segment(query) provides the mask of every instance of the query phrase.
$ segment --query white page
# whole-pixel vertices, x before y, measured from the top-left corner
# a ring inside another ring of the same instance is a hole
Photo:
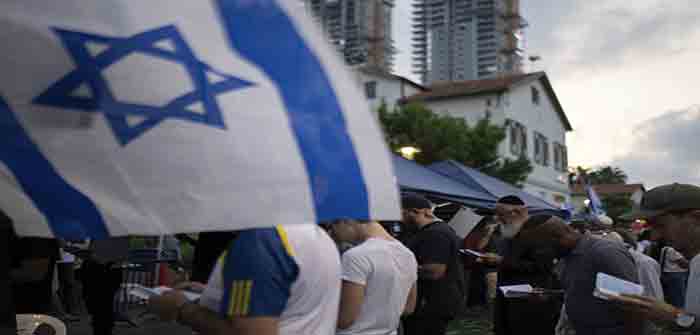
[[[161,295],[167,292],[172,290],[172,288],[161,286],[154,288],[150,288],[142,286],[143,285],[134,284],[132,289],[128,293],[142,299],[146,300],[153,296]],[[188,301],[195,301],[199,299],[201,295],[193,292],[183,291],[183,292]]]
[[[463,254],[477,256],[475,257],[480,257],[484,256],[484,254],[470,249],[460,249],[459,252]]]
[[[455,231],[457,235],[461,238],[465,238],[476,226],[483,217],[476,214],[470,209],[463,207],[455,215],[448,223]]]
[[[523,297],[528,295],[534,290],[532,286],[528,284],[523,284],[521,285],[500,286],[499,288],[503,293],[505,298],[510,298]]]
[[[642,295],[645,289],[641,285],[628,281],[603,273],[598,273],[596,277],[596,287],[593,295],[602,299],[609,300],[604,296],[599,293],[617,296],[621,294]]]

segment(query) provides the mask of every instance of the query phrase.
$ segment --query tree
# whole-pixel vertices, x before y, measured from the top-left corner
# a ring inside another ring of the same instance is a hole
[[[623,170],[618,167],[608,166],[603,166],[592,171],[588,171],[586,177],[589,183],[593,185],[610,184],[626,184],[628,179],[627,175]],[[622,194],[615,194],[613,195],[601,195],[601,200],[606,210],[607,215],[612,218],[617,218],[633,209],[634,203],[631,199],[630,195]]]
[[[626,184],[628,177],[625,172],[618,167],[605,166],[588,173],[587,178],[589,183],[593,185],[600,184]]]
[[[473,126],[468,125],[464,119],[436,114],[421,104],[413,104],[396,108],[390,112],[384,104],[379,110],[379,118],[385,132],[385,139],[393,151],[398,151],[401,147],[412,146],[418,148],[422,151],[415,156],[416,162],[425,165],[440,161],[451,159],[512,184],[521,187],[527,177],[532,171],[532,166],[529,160],[525,157],[515,160],[499,157],[498,152],[499,145],[507,136],[504,128],[491,123],[489,118],[483,119]]]

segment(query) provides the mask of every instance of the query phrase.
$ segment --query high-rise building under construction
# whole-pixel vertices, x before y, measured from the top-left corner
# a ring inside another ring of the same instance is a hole
[[[392,12],[394,5],[394,0],[302,0],[307,10],[318,22],[332,43],[339,50],[348,65],[364,65],[391,72],[393,66],[394,48],[391,34]]]
[[[471,80],[497,77],[501,75],[523,73],[524,51],[524,39],[522,31],[527,24],[520,14],[519,0],[414,0],[413,49],[414,72],[419,75],[424,83]]]

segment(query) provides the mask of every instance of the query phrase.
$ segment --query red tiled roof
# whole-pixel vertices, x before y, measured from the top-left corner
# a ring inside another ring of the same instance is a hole
[[[473,95],[504,91],[517,82],[535,74],[521,74],[517,75],[512,75],[499,78],[443,83],[438,83],[427,87],[428,91],[419,93],[404,99],[404,102],[416,102],[443,98]]]
[[[545,72],[535,72],[533,73],[512,75],[490,79],[462,81],[458,82],[440,83],[426,87],[427,91],[423,92],[401,99],[400,103],[425,102],[435,100],[459,97],[472,96],[491,93],[499,93],[507,90],[514,85],[522,81],[531,80],[540,80],[556,110],[566,130],[571,131],[573,129],[561,105]]]
[[[593,185],[593,188],[598,195],[630,194],[632,194],[638,191],[645,191],[644,184],[600,184],[598,185]],[[586,194],[582,184],[576,184],[571,187],[572,194],[577,195]]]

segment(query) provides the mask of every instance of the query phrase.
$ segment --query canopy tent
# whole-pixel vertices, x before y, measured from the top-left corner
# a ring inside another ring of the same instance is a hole
[[[402,191],[413,192],[424,194],[430,197],[461,204],[466,206],[478,208],[492,208],[497,198],[494,196],[478,188],[473,188],[433,171],[414,162],[395,155],[393,161],[397,181]]]
[[[457,181],[471,190],[475,192],[483,193],[488,195],[495,200],[485,208],[493,208],[497,199],[504,196],[513,195],[520,197],[525,203],[531,214],[544,214],[555,215],[567,219],[570,215],[567,211],[563,210],[552,204],[498,179],[484,174],[476,170],[454,161],[450,160],[429,165],[429,169],[441,175]]]

